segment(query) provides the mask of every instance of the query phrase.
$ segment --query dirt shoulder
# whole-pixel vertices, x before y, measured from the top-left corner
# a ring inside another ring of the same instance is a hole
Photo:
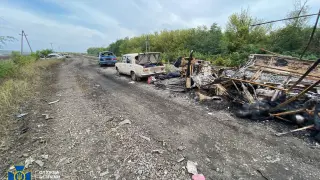
[[[12,112],[6,121],[10,121],[8,128],[8,133],[6,137],[2,137],[3,142],[1,142],[0,152],[0,175],[1,179],[5,179],[9,167],[15,165],[20,164],[24,165],[26,160],[30,155],[38,152],[46,144],[46,140],[51,133],[51,120],[45,120],[45,117],[41,114],[48,114],[52,115],[55,113],[48,104],[51,100],[52,96],[56,91],[55,85],[57,82],[57,75],[59,72],[60,65],[58,64],[46,68],[44,73],[42,73],[42,77],[34,77],[38,79],[38,83],[32,86],[35,86],[34,91],[29,99],[20,105],[18,112]],[[16,118],[16,113],[29,113],[21,118]]]
[[[273,125],[243,121],[235,118],[225,111],[208,109],[196,104],[185,95],[172,94],[167,91],[158,90],[151,86],[143,83],[130,84],[128,78],[116,76],[113,68],[99,68],[95,60],[82,57],[77,57],[69,60],[57,70],[56,78],[48,79],[47,86],[40,92],[38,98],[30,110],[29,129],[24,133],[20,149],[12,150],[14,155],[4,156],[6,164],[13,160],[14,163],[23,162],[27,159],[34,160],[29,167],[34,171],[44,170],[53,171],[58,171],[62,179],[191,179],[186,170],[186,161],[190,160],[198,163],[198,171],[205,175],[206,179],[265,179],[264,176],[270,179],[318,179],[320,166],[319,149],[311,146],[303,139],[293,136],[289,136],[278,138],[273,135],[277,130]],[[40,116],[44,112],[55,118],[47,120]],[[60,101],[48,106],[48,102],[58,100]],[[5,164],[1,169],[8,168]],[[10,153],[9,149],[6,154]]]

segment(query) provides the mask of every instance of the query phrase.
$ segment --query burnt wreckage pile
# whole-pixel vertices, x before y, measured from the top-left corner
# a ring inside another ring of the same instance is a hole
[[[296,58],[274,54],[253,54],[249,56],[249,59],[245,65],[238,69],[213,66],[208,62],[199,60],[192,58],[192,52],[189,58],[180,58],[175,64],[176,67],[180,67],[180,78],[169,78],[153,77],[154,83],[157,87],[166,88],[175,91],[187,91],[194,88],[200,101],[214,101],[224,99],[231,101],[237,108],[235,115],[242,118],[248,118],[257,121],[262,120],[273,119],[296,124],[302,127],[289,132],[293,132],[308,129],[312,129],[317,140],[320,141],[320,68],[318,66],[320,60],[312,61],[300,60]],[[287,133],[278,133],[279,136]]]

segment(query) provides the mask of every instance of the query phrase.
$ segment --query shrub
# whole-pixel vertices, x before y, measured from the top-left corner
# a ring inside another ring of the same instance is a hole
[[[4,61],[0,61],[0,78],[1,78],[13,75],[15,72],[17,68],[16,64],[12,61],[11,60],[8,60]]]

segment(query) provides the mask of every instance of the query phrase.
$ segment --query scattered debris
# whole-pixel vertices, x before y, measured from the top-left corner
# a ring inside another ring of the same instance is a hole
[[[277,133],[276,136],[280,136],[291,133],[300,131],[308,129],[314,128],[314,125],[310,125],[305,127],[304,127],[293,130],[287,132],[281,133]]]
[[[16,116],[17,118],[21,118],[29,114],[27,113],[22,113]]]
[[[29,129],[29,127],[24,127],[22,130],[21,128],[20,135],[26,133]]]
[[[163,152],[163,150],[152,150],[152,153],[158,154],[162,154]]]
[[[199,97],[199,101],[211,100],[216,101],[222,101],[222,98],[218,96],[212,96],[212,97],[204,95],[199,92],[197,94]]]
[[[49,114],[42,114],[42,116],[45,116],[45,120],[52,119],[53,119],[53,117],[49,117]]]
[[[183,157],[177,160],[178,164],[179,163],[185,160],[185,158]]]
[[[48,159],[48,155],[41,155],[40,157],[44,159]]]
[[[192,180],[205,180],[205,178],[203,174],[196,174],[192,175]]]
[[[28,157],[30,155],[26,153],[25,154],[24,152],[23,157]]]
[[[141,135],[139,135],[140,137],[148,141],[150,141],[152,140],[148,137]]]
[[[197,163],[196,163],[192,161],[188,160],[187,163],[187,167],[188,173],[192,174],[195,175],[193,174],[198,174],[197,169],[196,165],[197,167]]]
[[[122,121],[117,125],[121,126],[127,124],[131,124],[131,121],[127,119],[126,119]]]
[[[39,165],[41,167],[43,167],[44,164],[45,163],[40,160],[36,160],[35,163]]]
[[[318,111],[315,104],[320,104],[320,68],[316,66],[320,65],[320,59],[314,62],[312,61],[302,60],[289,56],[284,56],[261,49],[269,54],[253,54],[249,55],[248,60],[241,68],[231,68],[212,66],[209,62],[196,59],[192,56],[192,50],[189,57],[180,57],[174,64],[175,67],[180,68],[180,77],[172,76],[157,76],[153,79],[148,79],[157,87],[163,89],[168,89],[175,92],[196,92],[191,94],[195,95],[194,100],[204,101],[210,108],[210,102],[214,107],[218,101],[232,103],[236,109],[232,111],[240,118],[246,118],[257,121],[260,120],[277,120],[284,121],[307,127],[291,131],[291,133],[307,129],[308,125],[313,124],[316,131],[320,134],[320,105]],[[283,135],[288,133],[280,133],[276,135]],[[214,115],[210,111],[208,115]],[[312,100],[314,103],[307,103]]]
[[[25,160],[25,168],[27,168],[35,161],[31,156]]]
[[[100,172],[99,176],[102,177],[108,174],[110,172],[106,171],[101,173]]]
[[[48,103],[49,105],[59,102],[60,100],[59,99]]]
[[[108,121],[113,121],[114,119],[114,117],[112,116],[107,116],[104,118],[108,119],[105,121],[110,122]]]
[[[257,171],[265,180],[269,180],[262,172],[262,171],[258,169]]]
[[[180,146],[177,148],[179,151],[183,151],[186,147],[182,146]]]

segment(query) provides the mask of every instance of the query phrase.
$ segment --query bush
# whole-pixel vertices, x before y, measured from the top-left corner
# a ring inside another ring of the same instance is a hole
[[[49,49],[43,49],[45,50],[36,51],[35,55],[33,55],[37,57],[37,59],[40,58],[48,56],[50,53],[53,53],[53,50]]]
[[[21,66],[32,63],[37,60],[36,59],[34,56],[27,56],[21,55],[17,52],[12,52],[11,58],[12,60],[16,65]]]
[[[4,61],[0,61],[0,78],[1,78],[13,75],[15,72],[17,68],[16,64],[12,61],[11,60],[8,60]]]

